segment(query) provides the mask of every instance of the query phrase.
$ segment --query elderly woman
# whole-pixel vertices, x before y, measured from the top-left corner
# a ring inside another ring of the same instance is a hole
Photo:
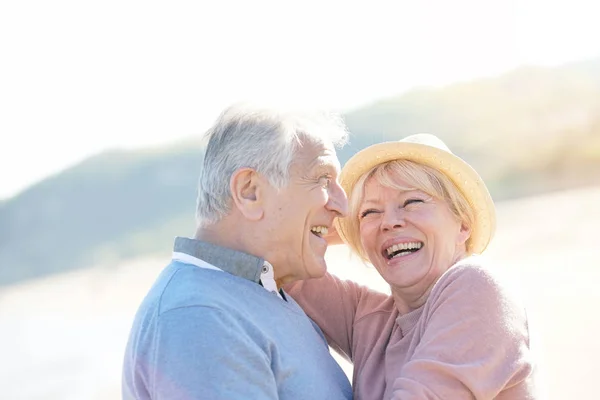
[[[337,232],[356,254],[373,265],[390,287],[391,295],[382,294],[350,281],[343,281],[331,275],[290,285],[286,289],[323,330],[331,346],[353,361],[353,387],[356,399],[536,399],[534,362],[530,348],[530,337],[526,312],[476,256],[487,247],[495,230],[495,208],[487,188],[477,173],[433,135],[418,134],[397,142],[381,143],[362,150],[347,162],[339,180],[349,196],[349,212],[347,217],[337,221]]]

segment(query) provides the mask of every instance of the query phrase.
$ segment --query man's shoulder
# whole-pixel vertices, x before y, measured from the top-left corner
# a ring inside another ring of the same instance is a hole
[[[276,321],[285,321],[290,324],[297,324],[299,319],[307,318],[300,307],[290,299],[286,302],[253,281],[218,270],[205,269],[189,264],[174,262],[166,267],[156,281],[139,308],[136,317],[137,324],[143,327],[150,328],[164,320],[179,318],[184,320],[192,315],[205,320],[234,321],[239,324],[251,326],[269,326]],[[293,314],[299,318],[288,318]]]
[[[215,309],[228,308],[247,302],[242,298],[248,296],[248,291],[243,288],[253,282],[246,282],[242,279],[222,271],[205,269],[191,265],[179,263],[171,263],[165,270],[162,284],[156,285],[158,301],[157,305],[159,314],[175,309],[185,307],[206,307]]]

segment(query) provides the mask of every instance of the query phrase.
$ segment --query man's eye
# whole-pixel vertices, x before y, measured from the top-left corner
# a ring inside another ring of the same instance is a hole
[[[417,203],[421,203],[425,202],[421,199],[417,198],[413,198],[411,199],[407,199],[404,203],[403,207],[405,207],[410,204]]]
[[[328,175],[324,175],[319,178],[319,182],[325,187],[329,187],[331,183],[332,179],[332,177]]]

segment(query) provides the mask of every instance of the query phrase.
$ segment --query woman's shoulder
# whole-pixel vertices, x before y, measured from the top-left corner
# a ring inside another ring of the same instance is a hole
[[[465,258],[459,261],[447,270],[440,278],[439,282],[447,281],[449,282],[458,281],[462,281],[493,285],[503,285],[503,279],[497,268],[497,265],[492,265],[491,260],[478,255],[474,255]]]
[[[443,295],[444,292],[455,292],[459,294],[463,297],[482,300],[487,298],[491,301],[507,301],[514,302],[515,305],[520,302],[519,288],[517,283],[510,280],[506,274],[502,273],[501,267],[488,258],[476,255],[465,258],[454,265],[445,272],[440,278],[433,290],[431,295]]]
[[[495,331],[508,335],[515,340],[523,340],[529,341],[529,326],[527,309],[519,290],[498,270],[499,266],[487,263],[478,258],[468,258],[451,267],[439,280],[434,287],[425,306],[425,320],[431,322],[431,318],[435,317],[442,326],[449,324],[459,316],[463,323],[467,323],[474,329],[478,329],[491,335]]]

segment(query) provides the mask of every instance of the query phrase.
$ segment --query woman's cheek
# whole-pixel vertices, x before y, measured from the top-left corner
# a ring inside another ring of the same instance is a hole
[[[365,244],[365,248],[371,247],[368,244],[372,243],[375,238],[374,236],[373,225],[372,223],[365,222],[360,225],[360,233],[362,242]]]

